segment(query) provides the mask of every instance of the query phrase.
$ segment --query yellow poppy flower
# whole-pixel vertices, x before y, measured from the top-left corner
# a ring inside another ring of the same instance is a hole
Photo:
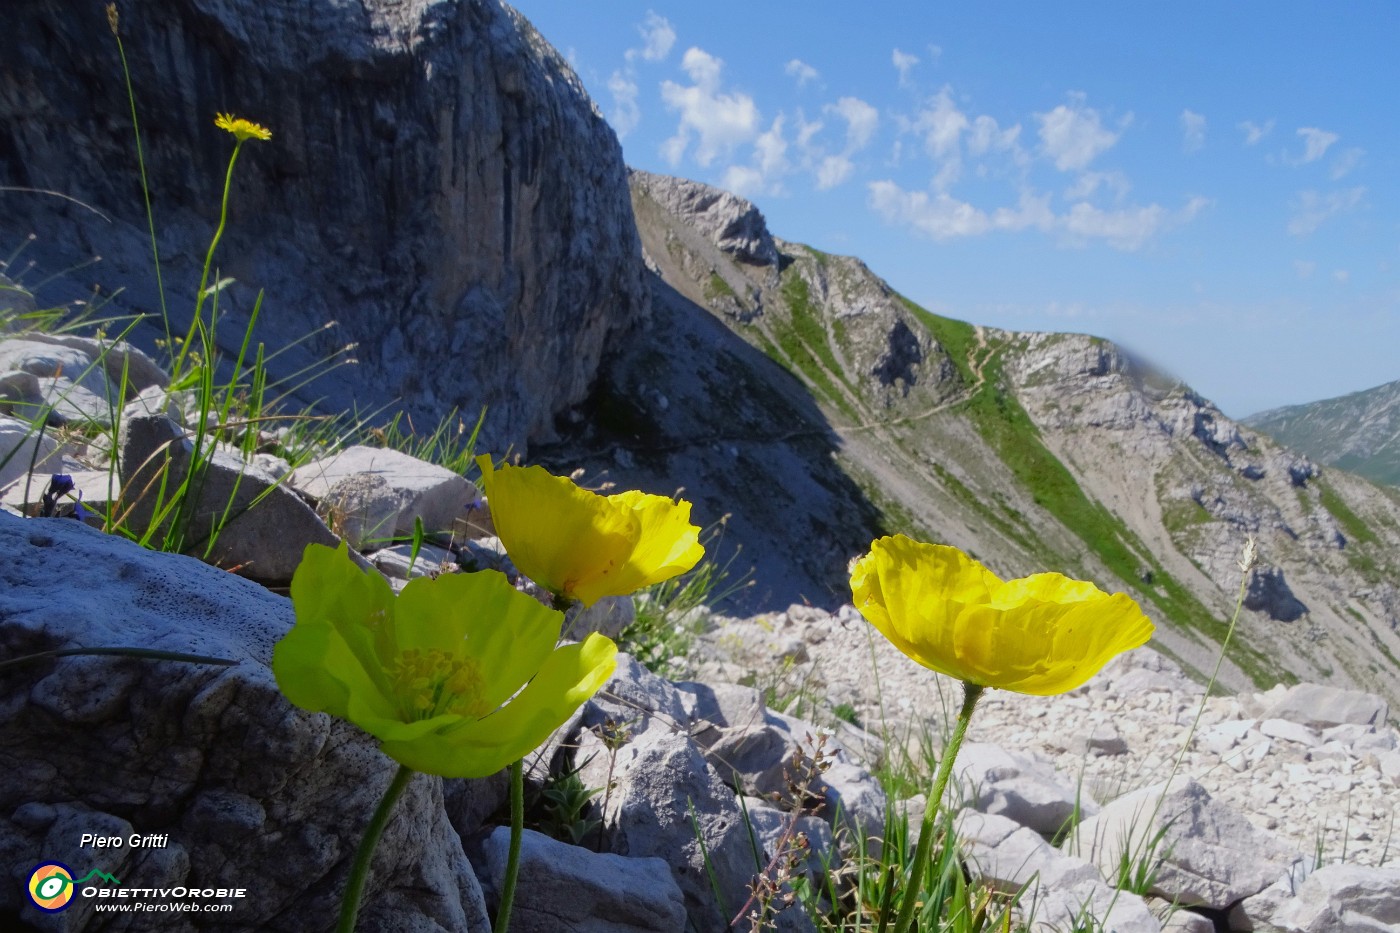
[[[705,553],[698,540],[699,528],[690,523],[691,504],[633,490],[605,497],[581,488],[567,478],[557,477],[538,466],[493,468],[489,455],[477,458],[495,530],[517,568],[541,586],[558,595],[590,605],[606,596],[626,595],[690,570]]]
[[[354,567],[343,544],[337,549],[309,544],[291,584],[296,623],[274,648],[272,667],[281,691],[297,706],[345,718],[380,739],[383,751],[409,768],[446,777],[481,777],[498,772],[537,747],[613,674],[617,648],[610,639],[593,633],[581,643],[556,647],[564,615],[517,591],[496,571],[415,579],[397,597],[382,578]]]
[[[901,651],[920,664],[970,684],[1038,695],[1063,693],[1082,685],[1116,655],[1146,643],[1155,628],[1127,594],[1108,595],[1090,583],[1070,579],[1058,573],[1042,573],[1006,582],[954,547],[919,543],[901,534],[873,541],[870,553],[856,561],[850,581],[856,608]]]
[[[235,118],[231,114],[216,114],[216,126],[234,135],[239,142],[252,138],[264,141],[270,140],[272,136],[271,131],[260,125],[242,118]]]

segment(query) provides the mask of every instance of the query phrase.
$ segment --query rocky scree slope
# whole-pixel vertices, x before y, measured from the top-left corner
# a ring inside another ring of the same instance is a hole
[[[780,608],[792,593],[829,609],[847,600],[845,562],[866,548],[871,534],[899,531],[960,546],[1008,577],[1052,568],[1131,593],[1160,626],[1155,644],[1201,677],[1211,669],[1242,583],[1237,561],[1248,536],[1257,539],[1261,560],[1243,579],[1245,609],[1222,676],[1232,688],[1310,681],[1371,690],[1400,703],[1400,495],[1340,471],[1327,469],[1228,419],[1208,401],[1101,339],[1083,335],[1007,333],[932,314],[899,295],[860,262],[775,238],[753,204],[703,184],[633,171],[633,202],[662,325],[622,352],[576,434],[571,457],[633,483],[683,482],[693,490],[723,489],[722,501],[705,505],[735,514],[729,534],[760,567],[759,608]]]
[[[258,289],[267,294],[255,339],[280,348],[334,320],[340,324],[274,361],[273,376],[286,376],[353,342],[360,365],[335,371],[301,393],[333,413],[355,407],[366,384],[379,388],[377,404],[399,406],[432,425],[454,405],[473,414],[487,406],[484,438],[494,449],[552,437],[555,414],[586,397],[606,343],[627,333],[648,315],[647,294],[618,142],[566,63],[519,14],[498,0],[368,0],[351,4],[292,0],[172,0],[157,7],[122,4],[121,32],[132,74],[170,311],[179,333],[185,333],[209,238],[216,227],[232,137],[212,124],[217,111],[266,123],[274,138],[244,146],[234,179],[230,219],[215,265],[239,284],[219,295],[220,337],[235,354]],[[128,103],[117,48],[100,3],[78,10],[62,0],[10,2],[0,47],[0,204],[0,254],[8,255],[34,235],[20,262],[37,266],[19,284],[38,289],[41,307],[76,299],[110,299],[103,313],[151,312],[155,324],[134,336],[146,349],[162,329]]]
[[[1273,409],[1249,416],[1244,423],[1324,463],[1354,472],[1377,483],[1400,485],[1400,380],[1369,389],[1330,399]]]

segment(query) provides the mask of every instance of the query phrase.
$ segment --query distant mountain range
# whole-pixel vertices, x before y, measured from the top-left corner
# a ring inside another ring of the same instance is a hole
[[[1326,464],[1350,471],[1379,483],[1400,485],[1400,380],[1340,397],[1264,411],[1244,419],[1245,423],[1272,436],[1280,442]]]

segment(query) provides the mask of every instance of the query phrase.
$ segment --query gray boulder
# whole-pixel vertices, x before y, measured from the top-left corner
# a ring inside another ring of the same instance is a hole
[[[302,499],[272,477],[220,450],[210,451],[207,439],[199,456],[207,459],[207,469],[196,470],[187,499],[191,504],[180,550],[202,556],[207,562],[262,581],[283,582],[290,580],[308,544],[315,543],[333,547],[340,542]],[[120,473],[122,480],[122,514],[127,525],[140,535],[155,526],[158,536],[172,525],[172,517],[163,513],[174,491],[190,476],[195,459],[195,445],[188,433],[162,414],[134,416],[123,421],[120,437]],[[363,566],[363,559],[352,551],[353,558]]]
[[[1252,930],[1258,933],[1391,933],[1400,928],[1400,869],[1371,867],[1342,863],[1322,867],[1313,872],[1296,887],[1296,895],[1286,899],[1275,897],[1265,913],[1258,904],[1244,903],[1254,908],[1248,916],[1231,913],[1232,929]]]
[[[1242,706],[1248,714],[1263,719],[1284,719],[1318,730],[1345,724],[1382,726],[1389,716],[1389,705],[1383,698],[1374,694],[1323,685],[1306,683],[1289,686],[1278,685],[1265,693],[1242,697]]]
[[[1223,910],[1259,892],[1287,873],[1302,857],[1278,837],[1253,826],[1242,814],[1211,798],[1207,790],[1190,778],[1177,778],[1168,790],[1162,783],[1122,796],[1076,827],[1061,848],[1079,854],[1097,864],[1106,877],[1115,877],[1124,852],[1133,864],[1156,863],[1155,880],[1149,892],[1182,905]]]
[[[165,385],[169,378],[146,354],[127,344],[68,334],[28,333],[0,341],[0,409],[33,420],[43,413],[47,423],[58,425],[76,421],[111,426],[114,412],[119,411],[127,401],[144,390]]]
[[[45,924],[20,887],[38,857],[59,860],[79,871],[98,866],[131,887],[244,887],[251,895],[237,901],[228,921],[242,928],[275,931],[329,930],[333,925],[354,850],[396,767],[363,732],[345,722],[293,708],[280,694],[268,665],[273,645],[293,621],[288,600],[191,558],[154,553],[72,521],[0,515],[0,643],[7,658],[64,648],[131,646],[228,658],[232,667],[96,656],[41,659],[0,671],[0,744],[7,750],[0,780],[0,864],[15,883],[0,885],[0,915]],[[361,916],[365,928],[420,931],[489,930],[475,877],[443,808],[441,780],[417,775],[400,801],[376,854]],[[101,831],[127,840],[131,833],[163,836],[164,846],[91,848],[81,835]],[[82,928],[93,902],[81,899],[61,916],[66,929]],[[194,930],[193,915],[163,916],[161,929]]]
[[[584,732],[579,740],[578,760],[587,762],[579,772],[585,786],[611,788],[601,795],[606,846],[617,855],[664,858],[683,894],[689,923],[697,930],[723,930],[747,900],[749,882],[758,870],[753,848],[733,792],[724,784],[686,735],[652,728],[637,735],[612,754],[592,732]]]
[[[456,521],[465,517],[470,504],[479,496],[474,486],[458,473],[392,449],[352,446],[328,457],[305,464],[293,472],[289,484],[318,503],[318,513],[357,549],[372,541],[385,542],[413,535],[416,518],[421,520],[427,533],[449,532]]]
[[[30,473],[31,469],[41,475],[46,468],[53,472],[58,472],[57,466],[62,463],[60,445],[50,433],[40,434],[39,430],[26,421],[0,416],[0,486],[4,486]]]
[[[1098,804],[1048,763],[1028,755],[988,743],[968,742],[961,748],[954,770],[964,800],[982,812],[1006,817],[1047,837],[1061,832],[1073,816],[1090,817],[1099,812]]]
[[[1006,894],[1020,893],[1016,911],[1030,919],[1029,928],[1033,933],[1048,933],[1079,928],[1079,922],[1089,918],[1101,924],[1101,928],[1119,933],[1158,933],[1161,925],[1140,896],[1113,889],[1103,881],[1097,868],[1086,860],[1062,854],[1032,830],[1003,817],[963,809],[956,818],[955,829],[969,874]]]
[[[665,861],[659,858],[629,858],[609,853],[598,854],[526,829],[522,839],[517,886],[510,928],[517,933],[675,933],[686,928],[686,911],[682,894]],[[497,827],[482,843],[478,874],[493,906],[493,916],[498,908],[500,887],[505,873],[510,837],[509,827]]]

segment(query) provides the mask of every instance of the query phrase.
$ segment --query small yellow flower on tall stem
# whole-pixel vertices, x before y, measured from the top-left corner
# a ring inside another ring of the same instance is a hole
[[[690,523],[691,503],[636,491],[603,496],[581,488],[569,479],[552,475],[541,467],[493,466],[489,455],[477,458],[495,530],[518,570],[556,596],[556,604],[577,601],[588,607],[603,597],[626,595],[691,570],[705,553],[698,539],[700,528]]]
[[[263,141],[269,141],[272,137],[270,130],[258,124],[242,118],[235,118],[231,114],[216,114],[215,125],[234,135],[239,143],[251,138]]]
[[[851,580],[854,607],[902,652],[923,666],[963,681],[964,699],[953,734],[944,750],[926,811],[909,879],[895,926],[896,933],[908,933],[934,833],[933,823],[975,707],[986,688],[999,688],[1028,694],[1048,695],[1066,692],[1084,684],[1113,657],[1147,642],[1154,627],[1130,596],[1106,594],[1091,583],[1073,580],[1057,573],[1042,573],[1006,582],[956,548],[917,542],[901,534],[873,541],[870,552],[852,565]]]
[[[269,141],[272,137],[271,131],[259,124],[227,114],[216,114],[215,126],[234,135],[236,143],[227,165],[221,204],[220,219],[206,254],[199,287],[195,297],[195,307],[190,327],[171,368],[171,384],[178,384],[184,373],[183,367],[191,351],[196,333],[203,327],[202,309],[208,293],[207,287],[214,254],[227,224],[228,211],[234,168],[243,144],[250,139]]]
[[[448,777],[482,777],[512,767],[513,847],[521,830],[514,824],[523,814],[520,759],[539,745],[606,682],[615,669],[616,645],[595,632],[581,643],[556,646],[564,616],[515,589],[496,571],[415,579],[396,597],[384,578],[355,568],[345,550],[309,545],[290,587],[297,622],[274,648],[272,667],[282,692],[297,706],[342,717],[380,739],[382,750],[402,765],[374,816],[357,853],[343,905],[339,930],[352,931],[371,856],[395,803],[416,770]],[[500,933],[508,923],[509,902],[503,891]]]

